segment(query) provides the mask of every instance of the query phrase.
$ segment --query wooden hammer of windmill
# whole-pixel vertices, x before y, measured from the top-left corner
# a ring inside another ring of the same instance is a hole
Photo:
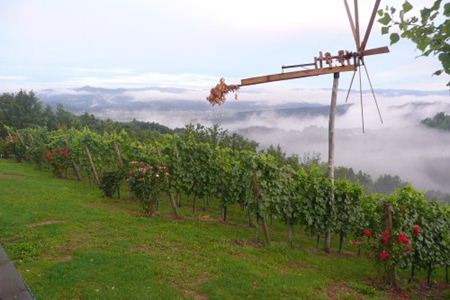
[[[354,18],[352,14],[347,0],[343,0],[346,11],[356,46],[357,51],[346,51],[340,50],[337,55],[332,55],[328,52],[325,53],[319,52],[319,56],[314,58],[314,61],[310,63],[282,66],[282,72],[275,74],[254,77],[242,79],[240,84],[234,85],[226,85],[222,78],[220,82],[216,87],[211,90],[211,94],[207,99],[213,104],[223,104],[225,94],[231,91],[235,91],[241,87],[266,83],[270,82],[317,76],[329,74],[334,74],[334,78],[330,109],[329,122],[329,160],[333,161],[334,135],[334,128],[339,77],[341,72],[353,72],[351,83],[347,93],[346,102],[349,96],[354,79],[357,72],[359,73],[362,126],[364,133],[364,117],[362,103],[361,76],[361,71],[360,67],[363,66],[374,98],[381,122],[383,122],[382,118],[369,74],[364,59],[367,56],[389,53],[389,47],[382,47],[370,49],[366,49],[366,47],[381,0],[376,0],[372,12],[363,40],[360,40],[359,17],[358,0],[354,0]],[[286,69],[301,68],[300,70],[285,72]]]
[[[332,183],[334,183],[334,137],[335,126],[336,104],[340,72],[353,72],[353,74],[346,99],[347,102],[356,73],[358,72],[359,76],[362,129],[364,133],[364,116],[361,83],[361,66],[363,66],[368,80],[381,122],[383,121],[374,91],[364,59],[367,56],[382,54],[390,52],[388,47],[382,47],[370,49],[366,49],[366,47],[381,0],[375,0],[374,5],[370,19],[362,41],[360,39],[359,13],[358,0],[354,0],[354,17],[352,14],[347,0],[343,0],[346,11],[356,46],[356,51],[346,51],[340,50],[337,55],[333,55],[327,51],[324,55],[321,51],[318,57],[315,57],[313,62],[304,64],[282,66],[282,72],[275,74],[254,77],[242,79],[240,84],[234,85],[226,85],[223,79],[213,88],[207,100],[212,104],[220,104],[224,103],[226,94],[231,91],[235,91],[241,87],[260,84],[277,81],[309,77],[330,74],[334,74],[333,86],[332,91],[329,115],[328,167],[328,175]],[[325,237],[324,251],[330,252],[330,232]],[[286,69],[302,68],[300,70],[285,72]]]

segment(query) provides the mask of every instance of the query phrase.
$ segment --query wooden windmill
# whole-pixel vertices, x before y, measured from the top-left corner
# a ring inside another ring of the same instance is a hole
[[[360,38],[360,30],[358,0],[354,0],[354,15],[352,15],[350,7],[347,0],[343,0],[353,36],[355,41],[356,51],[349,51],[339,50],[337,55],[333,55],[329,52],[319,52],[319,56],[314,58],[313,62],[301,64],[282,66],[282,72],[275,74],[254,77],[242,79],[240,84],[236,85],[226,85],[222,78],[220,82],[215,88],[211,89],[211,93],[207,100],[213,104],[222,104],[225,100],[225,94],[231,91],[235,91],[241,87],[254,85],[272,82],[330,74],[334,75],[329,116],[329,133],[328,156],[328,175],[333,183],[334,177],[334,134],[337,96],[340,73],[345,72],[353,72],[351,83],[346,97],[347,101],[350,93],[353,82],[357,72],[359,74],[362,127],[364,133],[364,115],[362,103],[361,76],[361,66],[363,67],[368,79],[381,122],[383,122],[376,98],[364,59],[367,56],[389,53],[388,47],[382,47],[370,49],[366,49],[366,47],[381,0],[375,0],[374,6],[363,39]],[[325,243],[325,250],[329,252],[329,235]],[[284,72],[289,69],[299,69],[294,71]]]

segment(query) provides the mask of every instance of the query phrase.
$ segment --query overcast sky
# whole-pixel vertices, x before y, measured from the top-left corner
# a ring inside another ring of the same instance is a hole
[[[317,0],[313,1],[281,0],[277,1],[253,0],[202,1],[196,0],[0,0],[0,90],[6,90],[75,87],[85,85],[112,87],[151,86],[176,86],[205,89],[215,84],[222,75],[229,82],[238,81],[241,77],[278,73],[281,65],[311,62],[319,50],[335,52],[341,49],[354,50],[354,44],[342,0]],[[392,53],[366,59],[376,88],[392,88],[434,90],[443,90],[448,79],[432,77],[432,72],[440,67],[436,58],[416,58],[418,53],[410,42],[402,42],[390,48]],[[331,76],[318,77],[268,85],[263,88],[290,89],[330,88]],[[388,45],[388,38],[380,35],[380,27],[376,23],[367,48]],[[362,29],[366,26],[374,0],[360,0]],[[351,74],[343,74],[341,88],[347,87]],[[429,0],[409,1],[419,7],[431,4]],[[403,0],[382,1],[382,3],[400,6]]]

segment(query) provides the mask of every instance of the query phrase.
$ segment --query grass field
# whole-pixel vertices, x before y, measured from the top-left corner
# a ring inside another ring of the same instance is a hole
[[[237,207],[229,211],[229,221],[226,225],[218,221],[219,211],[215,205],[193,216],[188,206],[182,209],[183,220],[173,220],[169,217],[170,209],[163,199],[159,215],[149,218],[141,215],[139,205],[128,199],[116,200],[103,198],[98,189],[88,183],[53,178],[49,172],[36,170],[34,166],[0,159],[0,240],[35,295],[39,299],[242,299],[382,299],[395,297],[391,292],[372,287],[378,276],[371,262],[354,254],[354,249],[347,248],[343,255],[336,254],[326,255],[316,249],[314,239],[297,232],[294,241],[294,249],[287,247],[285,227],[275,224],[271,227],[271,236],[274,241],[270,246],[263,247],[255,242],[255,229],[247,226],[244,217]],[[450,300],[448,286],[440,286],[428,294]],[[423,298],[424,294],[412,293],[412,298]]]

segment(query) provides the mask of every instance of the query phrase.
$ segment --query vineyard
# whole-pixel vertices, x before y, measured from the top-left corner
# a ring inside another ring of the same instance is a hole
[[[161,135],[149,140],[142,141],[124,131],[99,133],[88,129],[63,129],[51,131],[41,127],[20,129],[5,128],[5,137],[0,143],[0,149],[4,157],[12,157],[19,162],[28,161],[43,169],[50,169],[56,178],[75,178],[80,181],[88,181],[99,188],[105,197],[121,199],[125,195],[129,195],[140,204],[144,216],[151,218],[159,213],[162,206],[170,207],[173,217],[166,222],[173,222],[184,217],[180,208],[190,207],[194,216],[201,210],[219,207],[222,222],[226,225],[232,213],[242,216],[249,227],[254,228],[254,236],[247,237],[259,245],[271,245],[271,228],[282,226],[287,245],[292,247],[299,232],[308,236],[321,249],[328,232],[333,234],[333,239],[338,241],[336,251],[343,256],[345,247],[351,245],[357,255],[368,257],[379,272],[379,279],[392,287],[404,287],[407,282],[414,282],[416,274],[424,274],[428,286],[449,280],[450,250],[450,207],[426,200],[423,194],[409,185],[388,196],[366,193],[360,184],[340,179],[331,182],[321,166],[313,163],[302,164],[280,159],[264,151],[257,151],[252,144],[224,133],[216,127],[208,128],[188,126],[182,133]],[[324,247],[325,253],[332,251]]]

